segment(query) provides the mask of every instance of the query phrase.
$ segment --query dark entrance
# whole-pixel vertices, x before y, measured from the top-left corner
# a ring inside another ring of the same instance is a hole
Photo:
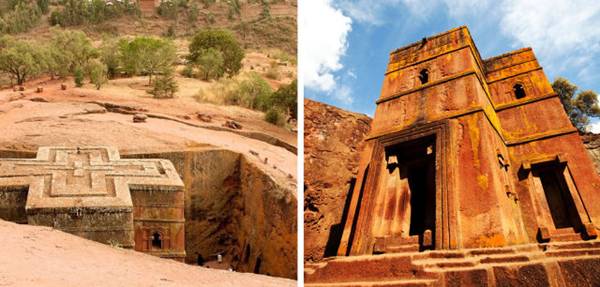
[[[581,225],[578,214],[567,184],[564,177],[563,173],[566,166],[563,164],[548,164],[537,165],[533,167],[533,175],[539,179],[543,188],[546,199],[551,216],[556,229],[567,228],[573,228],[576,232]]]
[[[419,242],[420,250],[434,249],[435,245],[436,197],[436,184],[435,165],[436,157],[435,136],[428,137],[393,146],[390,152],[397,155],[397,161],[400,168],[400,176],[402,180],[407,180],[410,191],[410,221],[409,236],[418,236]]]

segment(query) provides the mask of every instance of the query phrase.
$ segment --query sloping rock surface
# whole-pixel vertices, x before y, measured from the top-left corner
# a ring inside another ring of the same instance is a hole
[[[356,175],[360,152],[363,146],[363,141],[370,128],[371,119],[366,115],[349,112],[329,105],[306,99],[304,103],[305,113],[304,151],[305,167],[305,203],[304,208],[305,246],[304,257],[306,261],[312,262],[321,260],[325,254],[335,252],[337,238],[341,234],[340,223],[346,199],[353,179]]]
[[[0,220],[0,233],[4,235],[0,247],[0,286],[162,286],[296,286],[296,281],[246,273],[241,273],[203,268],[160,258],[141,253],[109,246],[88,240],[47,227],[21,225]]]

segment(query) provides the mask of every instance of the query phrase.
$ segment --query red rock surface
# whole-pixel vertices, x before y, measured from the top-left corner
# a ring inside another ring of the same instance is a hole
[[[318,261],[323,258],[332,226],[340,223],[346,197],[350,187],[350,181],[355,176],[360,152],[364,137],[368,133],[371,120],[368,116],[347,111],[315,101],[305,100],[305,143],[305,208],[304,212],[305,224],[305,249],[304,254],[306,262]]]
[[[0,248],[0,286],[167,286],[273,286],[296,286],[296,281],[246,273],[241,273],[210,269],[189,265],[171,260],[167,260],[133,251],[118,248],[83,239],[51,228],[17,224],[0,220],[0,233],[4,234]]]

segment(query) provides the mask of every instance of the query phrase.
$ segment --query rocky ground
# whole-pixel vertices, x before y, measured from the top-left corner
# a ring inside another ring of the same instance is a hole
[[[98,243],[46,227],[20,225],[0,220],[0,233],[4,234],[0,250],[0,286],[144,286],[239,286],[256,287],[279,286],[296,286],[296,282],[291,280],[246,273],[241,273],[210,269],[189,265],[128,250],[120,249]]]
[[[356,175],[359,158],[363,140],[370,129],[371,119],[366,115],[354,113],[321,103],[305,99],[304,105],[305,113],[304,149],[305,169],[305,207],[304,211],[305,243],[304,257],[306,262],[319,261],[326,252],[332,252],[333,246],[327,247],[329,239],[340,235],[340,223],[345,202],[352,180]]]
[[[65,81],[67,89],[61,90],[62,81],[43,79],[26,83],[24,92],[8,88],[0,90],[0,150],[36,152],[39,146],[63,146],[106,145],[116,147],[123,154],[145,154],[192,150],[199,148],[222,149],[245,157],[243,170],[258,170],[251,179],[262,180],[256,183],[241,182],[240,194],[246,194],[244,206],[260,206],[246,213],[255,215],[251,220],[234,228],[234,234],[259,242],[278,237],[277,243],[271,241],[261,255],[265,261],[260,273],[295,278],[296,266],[271,266],[266,263],[278,256],[277,252],[295,253],[296,223],[296,134],[287,127],[279,127],[265,122],[263,113],[239,107],[201,103],[195,100],[192,91],[199,80],[177,77],[181,90],[174,99],[155,99],[146,93],[147,77],[112,80],[99,91],[88,85],[76,89],[70,80]],[[24,226],[12,226],[16,231],[7,231],[9,242],[22,240],[18,232],[28,232],[33,240],[30,247],[5,245],[11,252],[0,251],[3,258],[19,258],[23,263],[0,264],[0,286],[34,286],[92,286],[103,280],[103,285],[116,286],[128,281],[153,286],[197,286],[197,282],[210,286],[238,286],[242,283],[251,286],[287,286],[291,281],[278,281],[267,278],[226,273],[189,266],[139,254],[128,259],[101,256],[102,251],[90,253],[89,243],[81,243],[86,248],[73,249],[68,253],[57,247],[58,253],[36,246],[46,235],[41,231],[48,230]],[[226,159],[215,158],[210,162],[202,162],[202,166],[220,167]],[[285,198],[277,207],[264,198]],[[257,226],[253,220],[270,218],[261,222],[269,226]],[[221,200],[213,197],[207,199],[207,204]],[[262,250],[260,244],[255,242],[252,249]],[[274,214],[275,210],[286,210],[287,214]],[[136,265],[139,259],[140,268],[130,268],[127,264]],[[275,221],[270,219],[281,217],[286,221]],[[56,271],[60,266],[66,266],[63,272]],[[115,274],[108,281],[105,274]],[[118,266],[125,266],[120,275]],[[42,87],[44,92],[37,92],[37,87]],[[72,278],[73,274],[85,274]],[[296,262],[294,258],[285,262]],[[92,276],[93,271],[101,275]],[[37,266],[28,261],[36,261]],[[32,282],[24,285],[19,282]]]
[[[69,82],[67,90],[60,90],[61,81],[30,82],[24,92],[15,92],[11,89],[0,90],[0,149],[34,151],[41,145],[108,145],[117,147],[123,153],[154,152],[164,150],[209,145],[220,147],[247,155],[259,162],[265,158],[278,168],[266,168],[265,171],[284,183],[295,193],[296,162],[295,148],[296,144],[296,134],[286,129],[275,126],[264,121],[262,113],[234,106],[221,106],[196,102],[192,97],[181,95],[173,99],[155,99],[135,87],[144,83],[146,78],[129,78],[115,81],[99,92],[91,87],[75,88]],[[143,122],[133,122],[134,114],[145,114],[148,118]],[[229,127],[230,122],[238,123],[241,128],[237,129]],[[43,92],[38,94],[35,90],[38,85],[44,88]],[[258,152],[262,158],[257,157],[251,152]]]

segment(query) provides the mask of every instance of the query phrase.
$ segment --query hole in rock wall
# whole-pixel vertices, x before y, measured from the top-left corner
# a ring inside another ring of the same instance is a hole
[[[161,249],[162,247],[162,241],[160,233],[156,232],[152,234],[152,247],[156,249]]]

